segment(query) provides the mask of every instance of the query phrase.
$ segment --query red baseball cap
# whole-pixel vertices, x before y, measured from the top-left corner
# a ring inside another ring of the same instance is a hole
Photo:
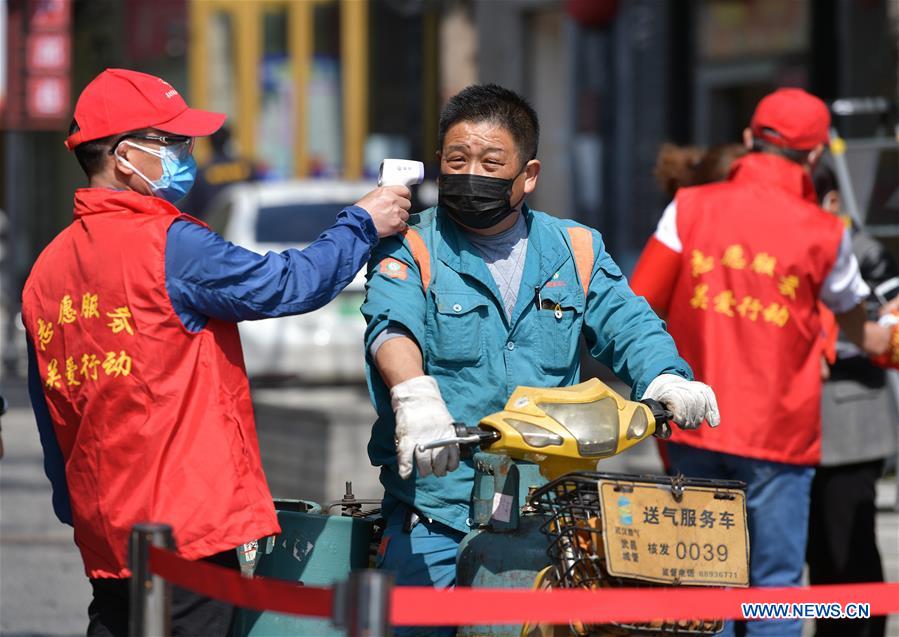
[[[221,127],[227,116],[223,114],[189,108],[181,96],[169,83],[155,76],[126,69],[106,69],[87,85],[80,95],[75,108],[74,118],[79,130],[69,136],[65,143],[69,151],[84,142],[109,136],[147,128],[155,128],[168,133],[193,137],[210,135]]]
[[[757,105],[751,121],[751,130],[754,136],[781,147],[798,150],[809,150],[828,141],[831,118],[828,108],[821,99],[801,89],[795,88],[781,88],[766,96]]]

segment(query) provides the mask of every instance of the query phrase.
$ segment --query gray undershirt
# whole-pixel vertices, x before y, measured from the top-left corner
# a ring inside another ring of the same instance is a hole
[[[515,224],[507,230],[495,235],[483,235],[465,232],[465,237],[483,259],[499,290],[507,318],[511,319],[517,300],[524,268],[528,241],[527,226],[523,215],[519,214]],[[375,356],[379,348],[387,341],[400,336],[409,336],[408,331],[399,326],[389,326],[378,335],[370,346],[371,355]]]
[[[510,229],[501,233],[489,236],[465,232],[466,237],[471,244],[482,256],[500,292],[507,318],[511,319],[519,292],[528,240],[527,226],[523,217],[520,213],[516,222]]]

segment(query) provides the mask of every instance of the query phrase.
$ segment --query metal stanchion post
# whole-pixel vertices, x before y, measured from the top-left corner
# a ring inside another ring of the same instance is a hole
[[[389,574],[376,570],[360,570],[351,573],[347,582],[341,582],[334,586],[334,595],[332,613],[332,622],[338,626],[345,629],[347,637],[391,637],[393,632],[390,622],[390,602],[393,579]]]
[[[129,550],[129,567],[132,573],[130,584],[129,633],[130,637],[168,637],[171,632],[171,585],[161,577],[151,573],[149,569],[149,545],[167,549],[173,549],[172,526],[161,524],[144,523],[133,525]]]

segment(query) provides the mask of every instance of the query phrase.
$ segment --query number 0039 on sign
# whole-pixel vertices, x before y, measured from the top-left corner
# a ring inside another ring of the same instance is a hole
[[[718,489],[710,487],[684,486],[680,500],[674,497],[670,485],[601,480],[599,484],[607,571],[612,575],[662,583],[696,585],[749,586],[749,548],[744,493],[737,489]]]

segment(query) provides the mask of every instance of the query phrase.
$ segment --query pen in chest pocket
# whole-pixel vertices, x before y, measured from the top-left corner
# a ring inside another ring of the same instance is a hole
[[[549,300],[544,301],[541,295],[540,286],[535,287],[536,306],[538,310],[552,310],[556,319],[561,319],[563,316],[563,310],[560,304]]]

